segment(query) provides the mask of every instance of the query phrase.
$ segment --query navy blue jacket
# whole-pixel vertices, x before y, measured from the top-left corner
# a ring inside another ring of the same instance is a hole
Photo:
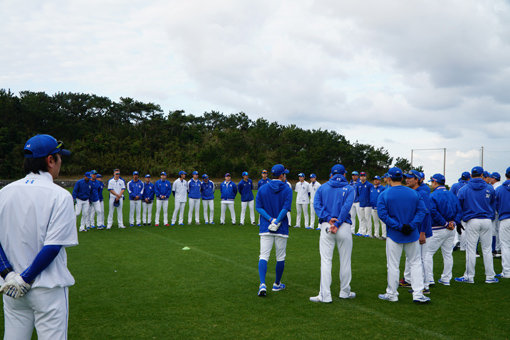
[[[101,182],[97,180],[90,180],[91,186],[92,184],[92,189],[90,198],[90,202],[95,202],[100,201],[100,193],[102,198],[102,191],[101,189],[101,194],[99,190],[101,187]]]
[[[241,196],[241,201],[244,202],[252,201],[254,198],[252,190],[253,190],[253,184],[251,179],[248,179],[248,181],[244,181],[244,179],[239,182],[238,186],[238,190]]]
[[[473,178],[463,187],[459,190],[458,195],[462,211],[462,220],[467,222],[472,219],[494,219],[495,199],[495,192],[492,186],[487,184],[482,178],[476,177],[478,178]]]
[[[145,202],[145,199],[149,199],[149,202],[151,202],[154,200],[155,192],[155,185],[151,182],[147,183],[144,183],[144,188],[142,196],[142,198]]]
[[[92,194],[92,185],[91,180],[86,181],[85,179],[81,179],[76,182],[72,193],[73,199],[88,200],[89,200]]]
[[[444,229],[446,224],[451,221],[455,221],[458,225],[461,222],[462,214],[460,203],[457,197],[452,192],[447,190],[445,186],[440,186],[433,190],[430,196],[431,203],[431,207],[432,225],[434,230]]]
[[[202,180],[201,187],[202,200],[212,200],[214,199],[214,195],[215,187],[213,182],[209,180],[207,182],[203,181]]]
[[[313,202],[315,211],[319,219],[319,223],[328,222],[333,218],[337,218],[339,220],[334,224],[338,227],[343,223],[352,224],[350,213],[350,210],[354,201],[354,188],[350,185],[348,183],[344,176],[338,174],[330,178],[328,182],[320,186],[315,195],[314,202]]]

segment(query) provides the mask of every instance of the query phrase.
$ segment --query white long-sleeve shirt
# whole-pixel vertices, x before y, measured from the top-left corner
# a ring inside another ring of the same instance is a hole
[[[309,184],[310,200],[311,204],[313,204],[315,195],[317,191],[321,185],[318,181],[314,181],[316,182],[310,182]]]
[[[178,202],[185,202],[187,201],[188,191],[188,181],[179,178],[173,182],[172,189],[173,192],[175,192],[175,201]]]
[[[295,190],[297,193],[296,203],[299,204],[307,204],[310,202],[309,195],[309,183],[305,181],[301,182],[300,181],[296,183]]]

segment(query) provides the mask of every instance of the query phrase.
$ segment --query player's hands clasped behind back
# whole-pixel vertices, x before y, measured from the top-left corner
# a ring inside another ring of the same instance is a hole
[[[0,293],[3,293],[13,298],[18,298],[23,296],[29,292],[31,285],[25,282],[19,273],[9,272],[5,278],[5,282],[0,289]]]
[[[268,230],[271,231],[275,232],[277,231],[281,224],[281,222],[279,223],[277,223],[277,219],[273,218],[271,221],[270,225],[268,226]]]
[[[327,232],[334,234],[338,231],[338,227],[336,227],[335,222],[339,221],[338,220],[337,218],[331,218],[329,222],[330,226]]]

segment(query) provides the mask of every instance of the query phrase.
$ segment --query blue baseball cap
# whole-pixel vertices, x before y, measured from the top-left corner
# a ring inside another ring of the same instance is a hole
[[[471,174],[468,172],[466,171],[461,174],[461,178],[458,180],[467,180],[471,178]]]
[[[422,178],[420,172],[419,172],[415,170],[411,170],[407,173],[403,175],[407,178],[413,178],[420,179]]]
[[[434,181],[440,184],[445,184],[445,176],[439,173],[437,173],[430,177],[429,183],[430,182]]]
[[[139,172],[138,171],[134,171],[133,174],[134,175],[139,175]]]
[[[382,177],[382,178],[386,178],[390,177],[388,173],[385,173]]]
[[[199,174],[198,171],[194,171],[193,170],[192,175],[198,175]]]
[[[163,171],[163,172],[160,173],[160,175],[168,176],[167,175],[167,173]]]
[[[84,176],[90,179],[91,177],[91,173],[87,171],[88,172],[85,172]]]
[[[224,177],[231,177],[231,174],[230,173],[226,173]]]
[[[393,180],[397,180],[402,178],[403,174],[402,170],[401,169],[397,167],[392,167],[394,168],[390,168],[388,172],[389,177]]]
[[[375,177],[374,175],[374,180],[381,180],[381,177],[377,175]]]
[[[91,172],[90,170],[90,174],[97,174],[97,171],[96,170],[92,170]]]
[[[285,168],[282,164],[277,164],[272,167],[271,171],[274,177],[275,176],[279,176],[282,174],[288,174],[289,172],[289,170]]]
[[[145,177],[146,178],[151,178],[151,175],[150,174],[146,174]]]
[[[49,135],[45,134],[41,134],[33,137],[29,139],[26,143],[24,147],[24,158],[39,158],[54,154],[59,153],[64,156],[68,156],[72,153],[70,151],[62,148],[63,142],[57,140],[53,137]]]
[[[484,178],[490,177],[490,173],[489,172],[484,170],[482,174]]]
[[[242,176],[248,176],[248,172],[244,171],[243,173],[242,171]]]
[[[354,175],[359,176],[359,173],[356,171],[352,171],[351,175]]]
[[[509,166],[506,170],[506,173],[505,171],[506,176],[510,176],[510,168]]]
[[[300,173],[299,172],[298,177],[306,177],[304,173]]]
[[[96,176],[96,178],[102,178],[102,175],[98,173]]]
[[[339,174],[344,175],[346,171],[344,166],[340,164],[335,164],[331,169],[331,173],[332,175]]]
[[[203,174],[202,177],[204,179],[206,179],[210,177],[206,174]]]
[[[479,176],[483,174],[484,172],[483,168],[480,166],[476,166],[472,168],[471,173],[472,176]]]
[[[312,175],[311,173],[309,177],[312,178],[316,178],[316,174],[312,173]]]
[[[497,179],[495,180],[500,181],[501,179],[501,177],[499,173],[498,172],[494,172],[489,176],[492,178]]]
[[[184,175],[188,174],[184,171],[179,171],[178,175],[180,176],[184,174]]]

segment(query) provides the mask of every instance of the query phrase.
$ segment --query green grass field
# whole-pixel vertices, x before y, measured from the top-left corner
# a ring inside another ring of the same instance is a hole
[[[354,237],[351,288],[358,296],[352,300],[335,299],[332,304],[317,304],[309,302],[309,297],[318,294],[320,276],[319,231],[292,228],[288,242],[285,272],[282,280],[287,286],[286,290],[274,293],[269,290],[266,298],[257,297],[259,247],[258,226],[219,225],[220,202],[215,203],[216,225],[161,227],[147,226],[118,229],[115,222],[113,230],[94,230],[79,234],[79,246],[67,249],[69,267],[77,282],[70,290],[69,339],[215,339],[329,339],[346,338],[457,339],[509,338],[510,326],[507,312],[510,308],[510,279],[490,285],[484,283],[483,262],[478,258],[476,284],[470,285],[452,282],[450,287],[437,285],[431,289],[431,304],[415,305],[406,289],[400,288],[400,301],[395,303],[378,300],[377,295],[386,289],[385,241]],[[454,252],[454,276],[461,276],[465,270],[464,252]],[[332,294],[339,296],[338,256],[334,256]],[[268,268],[268,283],[274,282],[274,250]],[[435,257],[435,280],[442,270],[442,259],[439,252]],[[128,204],[124,204],[124,223],[128,226]],[[494,259],[496,272],[501,272],[500,259]],[[240,201],[235,210],[240,214]],[[170,201],[169,214],[174,210]]]

